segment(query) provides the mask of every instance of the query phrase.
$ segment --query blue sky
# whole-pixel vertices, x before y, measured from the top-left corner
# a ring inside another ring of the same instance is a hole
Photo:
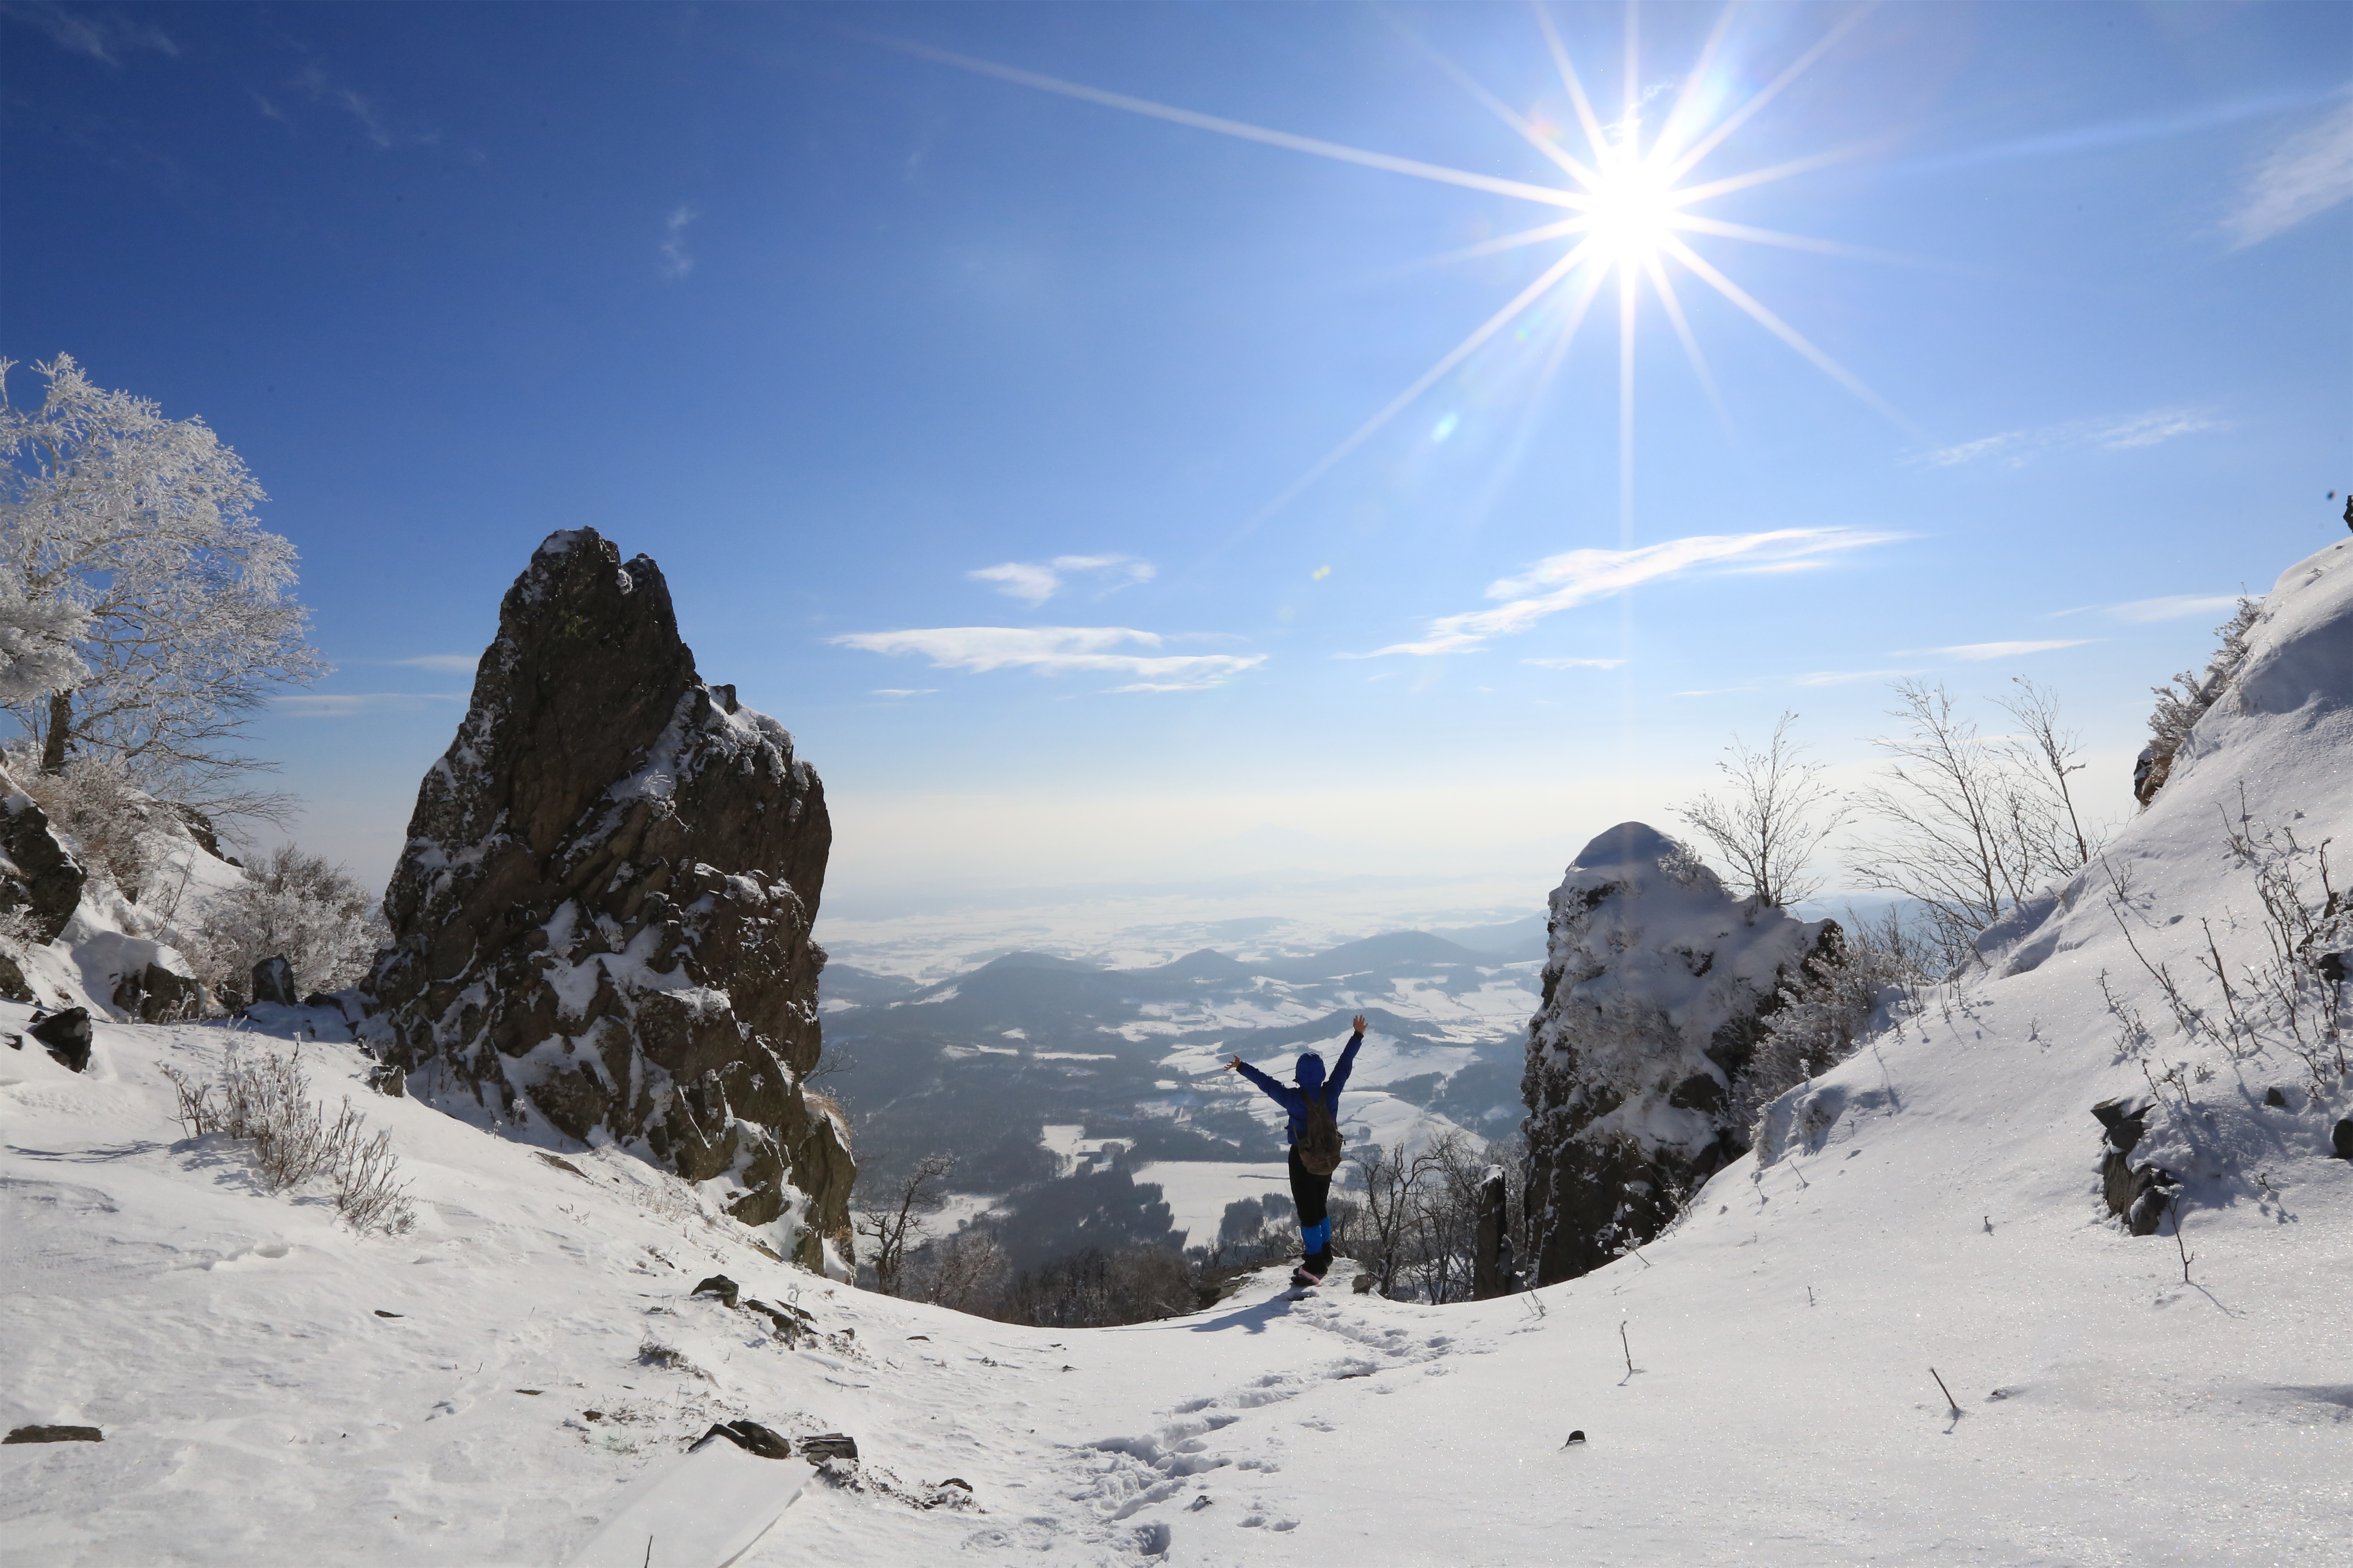
[[[664,565],[703,671],[789,723],[828,783],[839,841],[828,897],[881,908],[943,886],[1225,875],[1313,838],[1371,876],[1490,868],[1538,892],[1593,831],[1689,795],[1724,741],[1793,707],[1821,757],[1859,777],[1896,671],[1990,695],[2021,673],[2056,686],[2098,757],[2102,806],[2119,816],[2151,685],[2206,653],[2226,597],[2327,542],[2353,470],[2353,8],[2327,5],[1646,7],[1556,5],[1548,13],[1607,142],[1687,146],[1740,113],[1682,185],[1799,166],[1690,205],[1719,229],[1680,234],[1701,262],[1782,324],[1778,335],[1677,258],[1663,263],[1715,395],[1646,282],[1625,356],[1617,273],[1572,270],[1352,447],[1326,459],[1567,253],[1579,236],[1495,243],[1580,215],[1555,147],[1596,161],[1535,14],[1525,6],[0,6],[0,352],[23,363],[70,352],[99,379],[209,420],[271,492],[265,521],[297,542],[331,679],[272,711],[255,737],[311,805],[298,834],[376,879],[390,868],[419,773],[447,743],[502,591],[548,530],[587,523]],[[1752,242],[1722,225],[1806,237],[1823,248]]]

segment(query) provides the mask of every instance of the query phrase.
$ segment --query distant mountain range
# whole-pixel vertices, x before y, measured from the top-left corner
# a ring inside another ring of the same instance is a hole
[[[1531,920],[1452,932],[1394,931],[1308,955],[1247,958],[1206,948],[1155,968],[1113,969],[1041,952],[1016,952],[932,984],[837,963],[825,969],[820,986],[828,1055],[837,1065],[821,1085],[840,1096],[859,1125],[860,1169],[881,1172],[933,1150],[957,1156],[959,1190],[1000,1193],[1053,1176],[1057,1164],[1039,1142],[1043,1127],[1082,1125],[1087,1138],[1124,1140],[1129,1160],[1279,1161],[1280,1112],[1243,1080],[1218,1070],[1233,1053],[1288,1078],[1294,1053],[1314,1047],[1335,1060],[1359,1011],[1369,1029],[1343,1111],[1358,1138],[1414,1142],[1456,1124],[1492,1138],[1515,1125],[1525,1026],[1536,1003],[1544,920]]]

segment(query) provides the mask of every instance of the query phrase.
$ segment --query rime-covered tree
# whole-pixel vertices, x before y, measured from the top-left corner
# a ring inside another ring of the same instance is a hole
[[[288,959],[298,994],[341,989],[363,977],[380,948],[389,945],[390,934],[375,907],[375,896],[340,866],[283,844],[247,869],[244,879],[193,912],[179,905],[174,910],[195,931],[180,942],[202,979],[217,994],[244,994],[254,964],[279,955]]]
[[[68,355],[35,367],[48,385],[37,410],[10,404],[0,361],[0,704],[38,747],[42,770],[56,773],[77,749],[112,756],[140,785],[168,800],[217,813],[269,816],[282,801],[238,784],[260,763],[225,750],[275,686],[310,681],[327,668],[304,640],[308,612],[290,598],[296,554],[290,542],[258,526],[252,511],[266,498],[240,458],[198,418],[169,420],[153,401],[96,385]]]

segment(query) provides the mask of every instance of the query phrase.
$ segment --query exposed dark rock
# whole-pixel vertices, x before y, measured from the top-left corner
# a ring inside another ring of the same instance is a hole
[[[52,832],[44,811],[0,769],[0,912],[22,909],[28,921],[27,939],[39,945],[54,941],[69,921],[79,901],[85,879],[83,870]],[[16,1000],[33,1000],[19,971],[16,982],[24,994],[7,993]]]
[[[364,988],[382,1009],[364,1028],[406,1068],[438,1061],[438,1085],[450,1082],[511,1116],[526,1105],[584,1142],[596,1129],[693,1183],[729,1178],[731,1215],[749,1225],[794,1221],[794,1261],[821,1267],[825,1239],[847,1258],[852,1163],[836,1118],[800,1088],[821,1054],[816,987],[824,954],[811,938],[831,835],[821,784],[782,726],[699,679],[659,568],[644,555],[628,562],[592,530],[551,535],[504,598],[498,637],[480,662],[469,713],[448,753],[427,774],[384,908],[395,938]]]
[[[753,1298],[744,1303],[744,1310],[762,1313],[770,1319],[776,1335],[789,1346],[797,1346],[802,1336],[815,1332],[813,1316],[794,1304],[773,1305]]]
[[[296,987],[290,962],[283,956],[272,956],[256,963],[251,969],[251,998],[253,1002],[291,1005],[296,1003]]]
[[[401,1319],[406,1315],[380,1309],[374,1310],[374,1315],[383,1319]]]
[[[547,1165],[587,1180],[586,1173],[568,1160],[559,1155],[542,1151],[538,1157]]]
[[[1523,1087],[1531,1163],[1526,1196],[1536,1284],[1578,1277],[1656,1236],[1704,1179],[1748,1148],[1749,1129],[1735,1112],[1736,1095],[1787,984],[1815,978],[1842,950],[1835,921],[1800,921],[1776,908],[1733,897],[1687,847],[1640,823],[1620,823],[1587,845],[1553,896],[1541,1008],[1533,1018]]]
[[[968,1493],[974,1490],[972,1485],[964,1479],[957,1477],[950,1477],[939,1483],[940,1487],[944,1488],[952,1487],[960,1489]]]
[[[378,1063],[371,1068],[366,1082],[369,1089],[388,1098],[403,1098],[406,1093],[406,1070],[396,1064]]]
[[[198,1016],[203,1010],[204,993],[199,984],[192,978],[177,974],[151,961],[140,973],[120,978],[112,996],[114,1006],[143,1022],[153,1024],[176,1021]]]
[[[92,1031],[88,1009],[78,1006],[44,1016],[28,1026],[26,1033],[42,1043],[53,1058],[77,1073],[88,1070],[92,1048]]]
[[[792,1447],[785,1437],[761,1424],[747,1419],[712,1425],[690,1451],[698,1450],[714,1440],[724,1439],[758,1457],[781,1460],[792,1457]]]
[[[2179,1194],[2179,1184],[2170,1173],[2155,1165],[2146,1163],[2133,1168],[2134,1197],[2123,1214],[2129,1234],[2139,1237],[2158,1233],[2165,1215]]]
[[[2103,1197],[2111,1214],[2124,1219],[2130,1234],[2137,1236],[2155,1234],[2179,1188],[2176,1177],[2150,1163],[2135,1165],[2128,1157],[2145,1136],[2147,1118],[2156,1107],[2150,1102],[2129,1096],[2102,1101],[2091,1110],[2105,1132],[2101,1168]]]
[[[97,1426],[64,1425],[33,1425],[14,1428],[0,1442],[0,1446],[9,1445],[84,1441],[90,1442],[103,1441],[101,1430]]]
[[[2263,1101],[2267,1107],[2282,1109],[2287,1108],[2288,1102],[2283,1090],[2276,1085],[2266,1089]]]
[[[859,1457],[858,1445],[854,1439],[845,1435],[835,1433],[806,1437],[799,1442],[798,1451],[804,1458],[816,1462],[835,1459],[857,1460]]]
[[[2332,1131],[2332,1151],[2336,1158],[2353,1162],[2353,1118],[2337,1121]]]
[[[690,1293],[695,1297],[709,1295],[717,1298],[726,1308],[734,1309],[739,1303],[739,1286],[731,1279],[722,1274],[703,1279]]]
[[[1483,1300],[1509,1293],[1508,1183],[1502,1167],[1490,1167],[1479,1191],[1473,1256],[1472,1286],[1474,1299]]]

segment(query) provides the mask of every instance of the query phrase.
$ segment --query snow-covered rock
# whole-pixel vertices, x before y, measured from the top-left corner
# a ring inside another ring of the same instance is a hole
[[[1532,1167],[1527,1192],[1537,1279],[1546,1283],[1584,1274],[1656,1235],[1678,1212],[1684,1194],[1747,1148],[1747,1129],[1735,1113],[1735,1087],[1754,1052],[1784,982],[1836,953],[1839,930],[1831,921],[1803,921],[1754,899],[1736,899],[1687,847],[1638,822],[1608,829],[1582,849],[1553,897],[1541,1008],[1532,1020],[1524,1087]]]
[[[782,725],[699,679],[659,567],[585,529],[550,535],[504,598],[498,636],[480,661],[470,708],[449,751],[427,774],[384,908],[396,940],[364,986],[383,1010],[364,1026],[427,1101],[452,1108],[464,1101],[527,1125],[536,1114],[566,1138],[591,1144],[617,1142],[697,1183],[712,1182],[737,1220],[779,1229],[776,1238],[810,1267],[842,1267],[852,1169],[842,1128],[800,1088],[820,1056],[816,981],[825,955],[810,938],[831,836],[821,785]]]

